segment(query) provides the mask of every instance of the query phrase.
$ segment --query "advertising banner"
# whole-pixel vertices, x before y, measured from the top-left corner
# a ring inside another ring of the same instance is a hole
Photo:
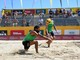
[[[53,11],[55,14],[56,10],[54,7],[53,9],[51,9],[51,11]],[[50,9],[48,9],[48,13],[49,13]]]
[[[42,35],[44,35],[44,30],[40,30],[39,34],[40,33]],[[29,31],[31,31],[30,29]]]
[[[64,35],[79,35],[79,30],[64,30]]]
[[[13,34],[14,36],[17,35],[21,36],[24,35],[24,30],[11,30],[10,33],[11,37]]]
[[[13,16],[15,12],[17,12],[19,16],[20,15],[23,13],[23,10],[12,10],[12,12]]]
[[[57,30],[57,32],[54,30],[53,29],[54,35],[61,35],[62,31],[61,33],[61,30]]]
[[[7,34],[7,30],[0,30],[0,36],[6,36]]]
[[[36,14],[39,14],[41,12],[45,14],[46,14],[46,9],[37,9],[36,12]]]
[[[35,14],[35,10],[25,10],[26,15],[27,14],[32,14],[30,13]]]

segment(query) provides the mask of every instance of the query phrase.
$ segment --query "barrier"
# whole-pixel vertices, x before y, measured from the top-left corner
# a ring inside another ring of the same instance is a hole
[[[80,40],[80,35],[56,35],[55,38],[56,36],[55,40]],[[0,40],[23,40],[25,36],[0,36]],[[37,36],[36,40],[46,40],[44,38],[38,37]]]
[[[0,40],[23,40],[24,36],[31,30],[33,30],[34,27],[32,26],[28,26],[30,27],[0,27],[0,32],[1,30],[0,35]],[[54,32],[56,36],[56,40],[80,40],[80,26],[56,26],[57,29],[59,33],[58,36],[54,30]],[[41,28],[41,34],[44,35],[45,35],[45,26],[41,26],[40,30]],[[35,38],[38,40],[45,40],[43,38],[37,37],[39,38]],[[3,33],[4,30],[5,36]]]
[[[66,29],[67,31],[68,29],[68,33],[72,33],[76,34],[76,32],[76,30],[80,31],[80,30],[80,26],[56,26],[57,30],[59,30],[60,34],[63,35],[64,35],[65,32],[64,32]],[[33,26],[28,26],[30,27],[0,27],[1,32],[2,30],[6,30],[7,31],[7,35],[11,35],[11,30],[24,30],[24,35],[25,35],[31,30],[33,30]],[[44,30],[44,32],[41,33],[44,35],[45,35],[45,31],[45,26],[41,26],[40,28],[43,32]],[[69,31],[70,29],[71,31],[74,30],[75,30],[75,31],[71,32]],[[78,35],[80,35],[80,32],[79,33]],[[54,30],[54,29],[53,28],[53,30]],[[61,31],[61,32],[60,33],[60,31]],[[21,31],[21,33],[22,33],[22,32]]]

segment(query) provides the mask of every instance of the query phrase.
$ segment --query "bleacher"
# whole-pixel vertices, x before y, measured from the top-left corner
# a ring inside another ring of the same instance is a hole
[[[78,19],[72,18],[55,18],[54,21],[55,25],[60,26],[79,26],[79,24],[77,20]]]
[[[78,21],[80,20],[76,18],[53,18],[54,22],[55,25],[58,26],[79,26],[80,24]],[[28,22],[30,26],[33,26],[38,24],[39,16],[36,16],[32,17],[29,16],[25,17],[25,18],[27,22]],[[17,17],[16,19],[19,21],[18,26],[22,26],[22,17]],[[5,26],[5,19],[2,19],[1,26]],[[45,24],[45,22],[48,17],[49,16],[46,16],[43,18],[44,22],[43,27]],[[13,18],[11,17],[9,17],[11,21],[10,25],[12,26],[12,22]]]

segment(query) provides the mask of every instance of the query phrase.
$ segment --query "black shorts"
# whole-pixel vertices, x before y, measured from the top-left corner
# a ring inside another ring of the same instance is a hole
[[[24,47],[25,51],[27,49],[28,50],[30,46],[30,41],[23,41],[22,43]]]
[[[54,35],[53,31],[48,33],[52,36],[54,36]]]

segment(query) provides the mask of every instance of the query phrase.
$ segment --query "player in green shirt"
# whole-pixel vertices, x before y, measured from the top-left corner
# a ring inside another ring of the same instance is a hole
[[[39,26],[35,26],[33,31],[30,31],[24,38],[23,42],[22,43],[24,47],[25,51],[27,51],[31,45],[35,45],[36,54],[37,52],[38,54],[38,41],[35,40],[36,37],[39,36],[48,40],[52,40],[51,39],[45,36],[43,36],[39,34],[40,28]]]
[[[46,21],[46,35],[52,39],[53,41],[55,38],[53,31],[53,25],[56,32],[57,32],[56,28],[54,24],[53,19],[52,21],[49,17]],[[45,43],[48,43],[48,46],[49,48],[52,41],[49,40]]]

